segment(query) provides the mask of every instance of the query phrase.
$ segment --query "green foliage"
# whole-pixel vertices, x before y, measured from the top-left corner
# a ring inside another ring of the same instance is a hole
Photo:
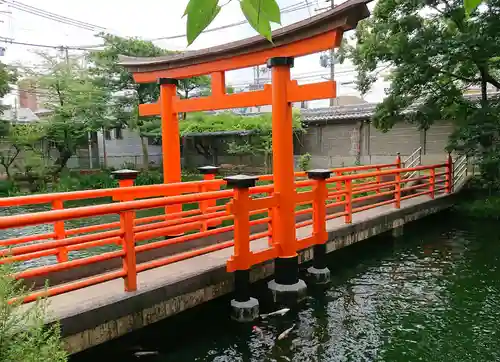
[[[500,193],[499,188],[494,189],[486,188],[484,183],[479,177],[472,180],[467,190],[458,201],[454,208],[460,214],[469,218],[482,218],[500,220]]]
[[[0,180],[0,197],[5,197],[10,196],[18,192],[19,191],[16,185],[13,181],[6,179],[8,180]]]
[[[260,6],[267,1],[263,0],[240,0],[240,6],[242,11],[250,25],[260,34],[270,41],[272,41],[271,32],[271,27],[270,20],[266,17],[264,11]]]
[[[230,112],[223,112],[216,114],[194,113],[189,115],[188,118],[180,123],[180,131],[181,135],[194,132],[201,133],[242,130],[255,131],[259,133],[270,133],[272,129],[272,121],[271,114],[265,114],[254,116],[248,116],[240,115]],[[302,130],[300,116],[300,112],[293,112],[293,126],[295,130]]]
[[[9,303],[13,298],[18,297],[25,292],[20,281],[17,281],[10,276],[13,270],[11,266],[3,264],[0,268],[0,361],[5,362],[63,362],[68,360],[61,342],[59,328],[57,324],[46,326],[44,322],[47,315],[47,300],[40,300],[21,307],[20,301]]]
[[[11,90],[11,85],[17,81],[18,76],[16,71],[12,68],[0,62],[0,99],[7,95]],[[4,108],[1,104],[0,104],[0,117]]]
[[[221,10],[221,8],[218,4],[218,0],[190,0],[186,8],[184,15],[185,17],[187,14],[187,35],[188,45],[191,45],[192,43],[203,30],[211,23]]]
[[[81,66],[79,60],[75,58],[69,58],[63,61],[46,53],[39,52],[38,54],[43,60],[43,71],[38,72],[30,68],[25,70],[26,76],[33,86],[43,91],[45,100],[44,106],[52,111],[44,125],[44,139],[52,144],[59,153],[53,169],[56,174],[65,168],[68,161],[76,152],[78,148],[86,146],[88,142],[88,133],[102,128],[107,110],[108,93],[104,88],[94,82],[86,68]]]
[[[28,170],[34,168],[34,163],[41,161],[41,141],[44,136],[44,130],[42,125],[38,124],[11,124],[7,122],[3,122],[2,132],[0,135],[0,164],[8,179],[12,181],[12,171],[23,174]],[[18,162],[18,159],[22,156],[23,162]]]
[[[135,185],[139,186],[144,185],[148,185],[159,184],[163,183],[163,176],[161,172],[160,171],[146,170],[139,173],[135,183]],[[184,176],[183,179],[184,181]]]
[[[111,110],[108,115],[104,128],[123,127],[138,130],[141,135],[144,165],[149,165],[147,142],[144,135],[160,125],[155,117],[139,117],[138,104],[157,102],[159,95],[159,85],[152,83],[137,83],[133,80],[132,73],[118,64],[119,55],[142,57],[152,57],[176,53],[156,46],[151,41],[147,41],[136,38],[124,38],[110,34],[102,33],[98,35],[104,42],[104,50],[97,52],[92,52],[87,56],[91,64],[90,71],[96,83],[107,89],[110,99]],[[178,89],[179,95],[184,98],[189,98],[193,92],[205,90],[210,82],[208,76],[201,76],[181,80]]]
[[[65,192],[79,190],[87,190],[96,189],[113,188],[118,187],[118,182],[114,179],[109,171],[101,171],[93,173],[83,173],[76,172],[66,172],[62,174],[58,181],[52,185],[51,190],[53,192]]]
[[[310,169],[310,165],[312,157],[309,153],[304,153],[306,154],[301,155],[298,161],[299,168],[303,171],[307,171]]]
[[[500,56],[500,0],[488,0],[483,9],[474,12],[467,18],[463,5],[463,0],[421,0],[402,2],[391,0],[381,0],[376,3],[372,17],[361,22],[357,29],[357,45],[351,54],[358,71],[358,88],[363,94],[368,91],[381,69],[389,68],[391,85],[383,102],[377,106],[373,122],[376,127],[387,131],[397,122],[406,119],[425,129],[438,120],[452,120],[457,128],[452,136],[449,149],[475,156],[481,164],[481,171],[490,182],[499,179],[500,158],[496,144],[500,141],[499,98],[489,98],[485,88],[489,85],[500,88],[500,63],[491,60]],[[463,96],[472,86],[482,89],[480,102]]]
[[[281,15],[279,6],[276,0],[239,0],[241,10],[249,23],[258,33],[270,41],[272,41],[271,32],[271,23],[281,24]],[[219,13],[222,7],[219,0],[190,0],[185,10],[184,16],[187,16],[187,35],[188,45],[191,45],[204,29],[208,27]]]
[[[463,0],[464,6],[466,13],[470,15],[483,1],[484,0]]]

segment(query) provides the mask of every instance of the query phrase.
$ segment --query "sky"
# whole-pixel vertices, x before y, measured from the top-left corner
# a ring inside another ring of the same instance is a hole
[[[247,24],[203,34],[188,48],[185,36],[185,18],[182,17],[188,0],[94,0],[79,1],[57,0],[38,1],[34,0],[0,0],[0,46],[6,48],[5,54],[0,60],[6,63],[35,66],[40,60],[32,50],[39,48],[2,42],[1,38],[9,38],[16,42],[54,46],[87,47],[101,44],[95,34],[105,28],[107,32],[122,36],[139,37],[146,40],[181,35],[173,39],[156,40],[155,44],[167,49],[180,51],[210,47],[249,37],[257,33]],[[314,15],[330,6],[330,0],[277,0],[283,12],[282,27]],[[301,83],[319,82],[329,77],[329,69],[320,67],[320,54],[314,54],[296,59],[291,75]],[[90,30],[78,28],[19,10],[8,4],[23,4],[101,27]],[[337,95],[359,95],[354,86],[355,75],[352,64],[348,62],[336,66]],[[245,20],[237,0],[231,0],[224,7],[209,29],[239,22]],[[228,72],[226,76],[228,84],[237,86],[253,82],[253,73],[251,69]],[[379,81],[364,99],[370,102],[379,102],[383,97],[386,82]],[[328,101],[312,102],[311,107],[327,106]],[[8,104],[13,104],[14,95],[3,100]],[[79,50],[70,50],[70,53],[79,54]],[[58,50],[46,49],[57,54]],[[336,4],[344,1],[337,0]]]

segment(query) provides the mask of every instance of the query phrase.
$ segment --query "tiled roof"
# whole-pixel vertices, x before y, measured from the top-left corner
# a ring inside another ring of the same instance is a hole
[[[372,116],[377,105],[376,103],[365,103],[363,104],[348,105],[311,109],[305,109],[301,110],[302,120],[306,122],[333,120],[358,119],[367,119]]]
[[[334,120],[357,120],[368,119],[372,117],[378,103],[365,103],[363,104],[359,104],[310,109],[302,109],[301,112],[302,120],[305,122],[310,122]],[[474,101],[479,101],[481,97],[481,94],[466,94],[464,98]],[[490,97],[500,97],[500,92],[492,92],[487,95]],[[410,107],[409,113],[413,107]]]
[[[1,115],[0,113],[0,120],[8,121],[14,123],[28,123],[37,122],[40,120],[38,116],[34,114],[32,110],[28,108],[19,108],[15,110],[11,109],[5,109]]]

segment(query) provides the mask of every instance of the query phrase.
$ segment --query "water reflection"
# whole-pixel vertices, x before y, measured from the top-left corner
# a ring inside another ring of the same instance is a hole
[[[13,228],[6,230],[0,230],[0,240],[15,238],[31,235],[53,233],[53,224],[44,224],[42,225],[29,226],[20,228]],[[65,221],[65,228],[68,230],[88,226],[115,222],[119,221],[119,215],[105,215],[97,217],[91,217],[69,220]],[[115,250],[119,247],[116,245],[104,245],[91,248],[71,251],[68,254],[69,259],[72,260],[87,257],[109,251]],[[47,205],[35,205],[33,206],[0,208],[0,216],[8,216],[46,211],[52,209]],[[46,265],[53,264],[57,262],[56,256],[48,256],[32,260],[24,261],[15,265],[21,270]],[[96,200],[84,200],[65,202],[65,208],[81,206],[88,206],[112,202],[110,199],[100,199]],[[141,210],[137,211],[137,218],[158,215],[164,214],[164,208],[155,208],[157,209]],[[42,242],[47,240],[43,240],[22,244],[27,245]]]
[[[500,351],[498,347],[500,308],[500,280],[497,275],[500,258],[500,232],[492,225],[461,222],[451,224],[451,220],[433,219],[425,224],[421,224],[396,242],[387,237],[341,253],[329,261],[334,279],[326,290],[311,290],[308,298],[297,312],[255,323],[264,331],[262,337],[252,332],[252,325],[239,325],[228,320],[227,299],[220,300],[198,309],[75,357],[74,361],[92,361],[97,356],[110,355],[122,361],[137,360],[129,353],[124,353],[128,345],[137,344],[160,352],[152,361],[171,361],[495,361],[500,360]],[[297,326],[284,341],[277,341],[275,337],[293,324]]]

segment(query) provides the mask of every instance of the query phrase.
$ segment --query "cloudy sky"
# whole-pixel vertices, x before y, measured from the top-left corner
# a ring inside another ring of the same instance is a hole
[[[33,53],[33,49],[43,49],[1,41],[2,37],[11,39],[16,42],[54,46],[85,47],[99,45],[99,40],[94,33],[104,30],[122,36],[135,36],[144,39],[170,38],[154,41],[159,46],[173,50],[185,50],[187,45],[185,35],[185,20],[182,16],[188,0],[88,0],[84,1],[50,0],[41,1],[33,0],[0,0],[0,45],[7,49],[1,60],[7,63],[21,63],[35,66],[39,60]],[[282,25],[287,25],[313,15],[329,6],[330,0],[277,0],[283,12]],[[201,35],[189,49],[198,49],[226,43],[254,35],[253,29],[246,23]],[[296,65],[291,75],[301,83],[320,81],[329,76],[329,69],[322,68],[319,63],[319,53],[296,59]],[[338,95],[358,95],[353,85],[348,83],[354,81],[353,66],[347,63],[336,67],[338,90]],[[237,23],[244,20],[240,10],[238,1],[232,0],[225,6],[210,28]],[[86,23],[86,29],[72,26],[36,15],[29,12],[40,12],[24,7],[27,11],[18,10],[25,5],[30,6]],[[253,82],[253,73],[251,69],[230,72],[227,76],[228,83],[238,86]],[[364,98],[368,101],[379,101],[383,96],[383,90],[386,85],[381,82]],[[325,106],[327,101],[316,102],[313,106]],[[13,96],[8,98],[6,103],[12,103]],[[78,50],[71,50],[71,53],[78,53]],[[56,49],[49,49],[56,54]]]

